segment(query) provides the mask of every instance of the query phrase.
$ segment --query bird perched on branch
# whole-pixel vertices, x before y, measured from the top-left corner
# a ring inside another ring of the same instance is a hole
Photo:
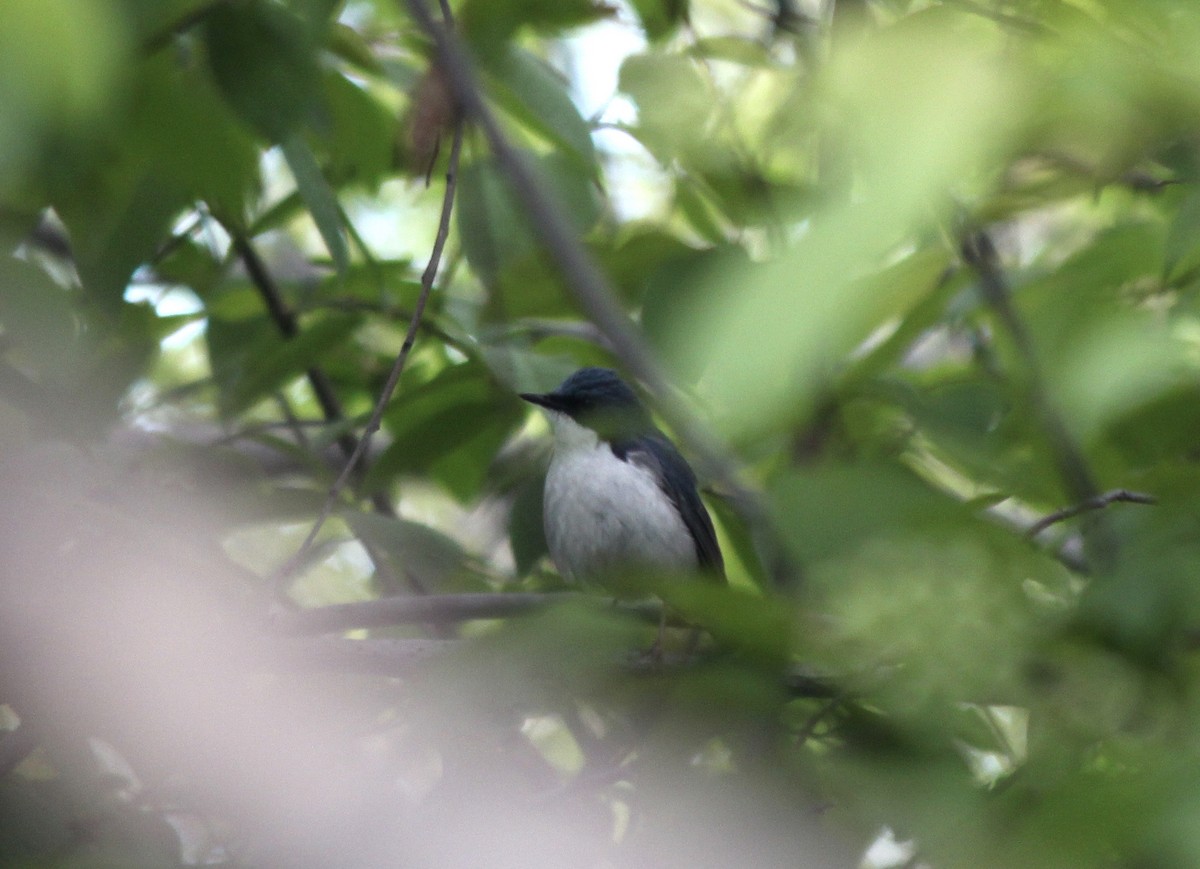
[[[723,561],[711,519],[699,496],[695,474],[678,450],[654,424],[635,392],[611,369],[588,367],[575,372],[552,392],[538,394],[522,393],[521,398],[547,410],[555,436],[554,452],[544,487],[544,527],[551,556],[561,573],[570,580],[593,579],[625,569],[707,573],[718,579],[723,576]]]

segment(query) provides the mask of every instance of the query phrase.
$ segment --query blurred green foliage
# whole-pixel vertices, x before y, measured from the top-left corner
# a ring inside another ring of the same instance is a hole
[[[634,673],[613,663],[653,636],[653,625],[584,606],[460,629],[471,641],[401,692],[389,683],[369,693],[380,720],[407,721],[404,738],[449,758],[435,787],[454,795],[479,754],[532,744],[544,778],[507,782],[516,791],[561,785],[591,799],[614,865],[721,865],[691,846],[664,783],[761,809],[759,831],[821,827],[860,853],[888,826],[932,867],[1200,866],[1198,694],[1200,451],[1200,7],[1186,0],[760,2],[463,2],[454,6],[488,101],[693,406],[721,433],[766,504],[761,527],[748,525],[722,490],[708,492],[730,568],[729,587],[659,587],[662,598],[712,635],[697,665]],[[133,465],[154,484],[128,490],[131,517],[168,510],[176,490],[206,505],[191,533],[241,564],[245,596],[269,596],[270,573],[293,554],[345,456],[336,449],[365,422],[403,337],[434,236],[456,107],[430,67],[430,46],[400,5],[382,0],[5,0],[0,47],[0,455],[17,467],[38,444],[63,440],[91,462],[125,469],[124,434],[143,432]],[[467,128],[448,250],[381,435],[291,592],[300,605],[378,595],[384,567],[413,587],[437,593],[556,590],[539,525],[545,431],[515,393],[548,388],[580,364],[622,364],[576,307],[484,137]],[[123,796],[56,742],[0,781],[0,865],[159,866],[183,859],[168,808],[194,811],[221,847],[185,858],[240,862],[230,819],[202,804]],[[1080,501],[1076,466],[1101,492],[1126,488],[1155,496],[1155,505],[1114,503],[1026,536],[1035,519]],[[577,85],[602,69],[614,77],[613,104],[587,115]],[[641,39],[626,57],[607,57],[593,27],[621,27]],[[965,260],[963,239],[984,230],[1000,251],[993,265]],[[787,865],[839,865],[813,853]]]

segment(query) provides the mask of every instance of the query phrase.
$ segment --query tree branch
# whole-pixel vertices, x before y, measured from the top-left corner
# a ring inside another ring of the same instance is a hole
[[[375,628],[414,623],[449,624],[472,620],[506,618],[530,613],[552,605],[569,602],[591,602],[657,624],[662,607],[657,601],[637,602],[611,601],[577,592],[552,592],[548,593],[486,593],[389,597],[276,613],[271,625],[284,634],[307,634],[340,632],[363,628]]]
[[[362,628],[375,628],[410,623],[451,623],[479,619],[501,618],[528,613],[555,603],[584,599],[583,595],[573,592],[557,593],[488,593],[449,595],[399,596],[325,606],[280,613],[273,620],[273,626],[287,634],[330,633]]]
[[[268,649],[266,664],[270,668],[293,672],[334,671],[393,677],[402,676],[418,665],[444,652],[461,646],[462,641],[450,639],[415,639],[375,638],[364,640],[353,640],[336,637],[278,639]]]
[[[1119,502],[1152,505],[1157,503],[1157,498],[1153,495],[1122,489],[1116,489],[1063,509],[1050,513],[1030,526],[1026,532],[1027,538],[1032,539],[1054,524],[1087,512],[1102,509],[1113,503]]]
[[[252,282],[263,299],[271,318],[286,339],[294,339],[300,332],[296,317],[286,304],[280,291],[253,245],[240,231],[226,225],[234,250],[245,267]],[[344,410],[329,378],[321,368],[312,365],[305,372],[327,422],[335,423],[345,420]],[[282,600],[288,584],[304,561],[311,539],[306,539],[306,545],[276,573],[272,583],[278,599]],[[361,541],[383,586],[392,591],[398,591],[401,585],[381,553],[365,541]],[[337,439],[338,447],[347,458],[347,468],[355,468],[361,456],[360,442],[349,432],[342,432]],[[378,492],[370,496],[373,509],[381,515],[395,517],[394,507],[384,493]],[[409,586],[418,593],[425,591],[417,578],[409,573],[406,577]],[[341,476],[348,474],[344,469]],[[315,532],[309,536],[315,538]]]
[[[1069,498],[1078,503],[1091,502],[1101,494],[1081,449],[1075,442],[1047,395],[1038,357],[1031,336],[1012,303],[1008,286],[1000,268],[996,252],[989,236],[983,230],[967,233],[960,245],[964,261],[977,273],[984,298],[1009,333],[1025,371],[1027,379],[1026,391],[1047,439],[1055,463]],[[1105,571],[1111,568],[1117,556],[1117,540],[1100,514],[1095,514],[1084,530],[1084,540],[1089,562],[1094,569]]]
[[[479,126],[539,239],[561,272],[567,290],[588,319],[599,329],[628,370],[646,385],[655,398],[656,407],[695,459],[702,475],[719,483],[728,494],[731,505],[749,526],[767,530],[778,543],[780,536],[758,495],[741,482],[734,462],[676,395],[652,351],[623,310],[606,278],[574,233],[571,221],[551,192],[546,189],[523,154],[510,143],[483,98],[468,53],[453,32],[435,22],[424,0],[403,0],[414,20],[434,40],[439,64],[448,86],[466,116]]]
[[[430,257],[421,279],[421,290],[412,313],[403,343],[361,436],[354,445],[341,472],[330,488],[321,511],[299,549],[278,572],[276,577],[277,587],[283,587],[289,582],[323,526],[333,512],[339,497],[369,445],[371,438],[380,428],[383,414],[394,392],[412,349],[440,262],[449,230],[463,135],[463,126],[460,121],[455,127],[447,171],[445,189],[438,227]],[[410,582],[416,581],[410,575]]]

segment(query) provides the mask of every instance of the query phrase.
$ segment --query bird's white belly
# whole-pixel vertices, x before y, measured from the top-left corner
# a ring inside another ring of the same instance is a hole
[[[624,567],[639,567],[678,571],[694,569],[697,564],[695,544],[677,509],[658,485],[651,471],[616,458],[607,444],[600,443],[591,448],[571,450],[555,456],[549,468],[545,492],[545,527],[550,553],[560,571],[569,579],[588,578]]]

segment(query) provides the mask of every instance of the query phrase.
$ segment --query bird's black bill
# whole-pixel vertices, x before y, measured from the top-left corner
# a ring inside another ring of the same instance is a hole
[[[523,393],[519,395],[523,400],[548,409],[556,411],[565,411],[566,407],[562,397],[554,393],[537,394],[529,393]]]

